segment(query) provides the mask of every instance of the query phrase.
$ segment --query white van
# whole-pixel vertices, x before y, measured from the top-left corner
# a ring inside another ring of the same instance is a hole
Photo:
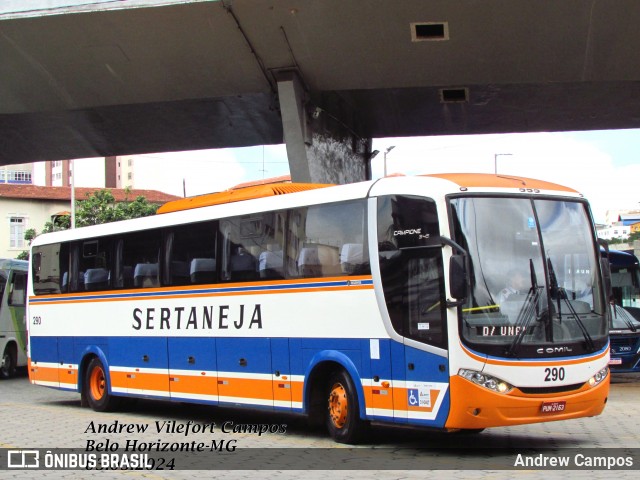
[[[26,305],[26,292],[28,268],[28,262],[20,260],[0,259],[0,352],[2,352],[2,362],[0,368],[0,378],[8,378],[15,374],[16,368],[27,365],[27,336],[25,319]]]

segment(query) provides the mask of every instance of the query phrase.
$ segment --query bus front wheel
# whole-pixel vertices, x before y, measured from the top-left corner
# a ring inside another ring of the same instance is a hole
[[[90,361],[86,370],[83,392],[84,397],[91,408],[96,411],[109,411],[114,409],[117,405],[117,398],[109,394],[108,387],[108,380],[107,373],[101,361],[96,357]]]
[[[2,362],[0,369],[0,378],[6,379],[10,378],[15,374],[16,370],[16,355],[14,351],[11,347],[11,345],[8,345],[3,353]]]
[[[357,393],[351,377],[343,370],[331,375],[328,383],[326,423],[329,432],[333,439],[339,443],[356,444],[361,437],[362,432],[365,426],[364,422],[360,419]]]

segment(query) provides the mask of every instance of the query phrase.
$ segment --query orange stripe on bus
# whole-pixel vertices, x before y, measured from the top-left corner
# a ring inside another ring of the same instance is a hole
[[[240,403],[245,399],[287,401],[302,402],[303,382],[292,382],[279,379],[250,379],[244,378],[187,375],[178,374],[138,372],[133,369],[129,371],[110,371],[110,379],[112,388],[121,389],[129,389],[167,392],[177,396],[181,393],[186,394],[197,394],[237,398]]]
[[[170,378],[169,386],[172,395],[178,393],[218,396],[218,385],[216,377],[211,375],[205,376],[175,375],[171,373]]]
[[[39,366],[35,363],[29,365],[29,376],[31,381],[43,381],[50,382],[59,383],[58,368],[54,367],[45,367]]]
[[[366,405],[367,408],[386,409],[393,410],[395,390],[390,387],[386,388],[379,386],[363,386]],[[406,404],[406,390],[404,394]],[[392,394],[392,389],[394,393]]]
[[[353,277],[337,277],[315,278],[311,281],[299,280],[287,280],[275,282],[256,282],[213,284],[145,289],[104,290],[88,292],[80,292],[50,295],[30,296],[30,300],[34,301],[51,299],[52,300],[42,304],[50,305],[66,303],[89,303],[153,299],[157,298],[157,293],[163,293],[162,299],[189,298],[227,296],[254,295],[291,293],[305,293],[318,291],[363,290],[372,290],[374,285],[361,285],[356,282],[372,280],[372,276],[355,276]],[[230,291],[189,293],[189,290],[216,289],[231,290],[235,288],[253,288],[259,290],[245,291]],[[97,295],[112,295],[116,298],[76,298],[79,297],[93,297]],[[349,284],[332,286],[321,285],[333,282],[349,282]],[[297,288],[289,288],[293,285],[306,284],[310,286]],[[131,298],[122,298],[121,295],[137,294]],[[259,289],[261,287],[278,287],[282,288]],[[166,293],[176,291],[175,296]],[[71,300],[67,300],[68,297],[75,297]]]

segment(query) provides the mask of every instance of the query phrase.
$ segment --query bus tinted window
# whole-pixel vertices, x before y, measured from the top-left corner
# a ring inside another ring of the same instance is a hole
[[[224,257],[223,274],[223,280],[234,281],[244,281],[262,279],[282,279],[284,275],[283,266],[284,235],[285,229],[286,212],[267,212],[227,219],[220,223],[223,237],[223,253]]]
[[[110,286],[110,280],[112,276],[112,241],[108,238],[99,238],[101,239],[85,241],[81,243],[78,259],[78,279],[77,290],[81,290],[92,291],[105,289]]]
[[[367,258],[365,233],[365,201],[354,201],[352,202],[318,205],[291,210],[289,222],[289,239],[287,255],[287,269],[290,277],[319,277],[338,276],[348,274],[365,274],[369,272]]]
[[[439,235],[438,217],[435,202],[424,198],[404,196],[391,196],[378,199],[378,236],[381,278],[389,315],[395,330],[403,336],[436,346],[446,347],[444,274],[440,245],[432,249],[427,246],[428,239]]]
[[[216,244],[217,222],[204,222],[176,227],[167,232],[165,239],[166,254],[165,259],[165,274],[164,285],[181,285],[211,283],[216,282]]]
[[[136,288],[143,288],[159,286],[160,282],[159,271],[159,256],[162,237],[162,233],[157,230],[152,230],[133,233],[128,234],[121,239],[121,245],[119,245],[121,261],[120,283],[126,288],[130,285]]]
[[[8,299],[8,304],[12,306],[24,306],[26,303],[26,283],[27,277],[26,273],[18,272],[14,272],[11,285],[10,286],[10,295]]]
[[[32,265],[33,284],[34,294],[39,295],[52,294],[66,292],[68,287],[68,277],[69,261],[68,246],[64,244],[51,244],[34,247]]]

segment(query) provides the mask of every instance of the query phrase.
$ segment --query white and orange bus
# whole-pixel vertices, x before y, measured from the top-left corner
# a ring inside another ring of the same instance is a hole
[[[29,372],[31,383],[80,392],[82,400],[96,410],[112,410],[123,397],[140,397],[301,413],[325,423],[336,442],[355,443],[370,421],[473,432],[489,427],[558,420],[597,415],[604,409],[609,389],[608,305],[604,289],[606,283],[588,204],[578,192],[558,185],[529,179],[477,174],[447,174],[413,177],[395,177],[341,186],[283,184],[257,187],[179,200],[163,205],[156,216],[42,235],[33,240],[29,282]]]

